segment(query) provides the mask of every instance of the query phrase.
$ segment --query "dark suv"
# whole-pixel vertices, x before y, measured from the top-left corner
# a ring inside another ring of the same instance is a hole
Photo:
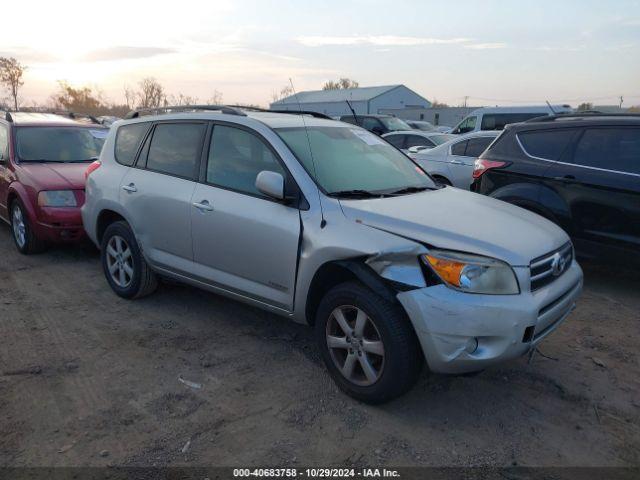
[[[472,190],[531,210],[555,222],[569,233],[580,256],[612,259],[640,264],[640,115],[567,115],[534,119],[507,127],[503,133],[475,163]]]
[[[382,135],[394,131],[413,131],[412,127],[408,125],[405,121],[390,115],[375,115],[372,114],[368,115],[344,115],[340,117],[340,121],[355,124],[378,135]]]

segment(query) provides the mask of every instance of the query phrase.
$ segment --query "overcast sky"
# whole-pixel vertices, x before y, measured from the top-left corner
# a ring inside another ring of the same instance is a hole
[[[98,86],[111,101],[123,101],[123,86],[134,86],[145,76],[157,77],[169,93],[196,96],[203,102],[217,90],[223,93],[225,103],[245,102],[267,105],[273,92],[293,81],[297,91],[318,89],[325,81],[343,76],[355,79],[363,86],[403,83],[427,98],[458,105],[469,95],[469,104],[514,104],[551,102],[614,104],[624,94],[624,105],[640,104],[640,0],[470,1],[378,0],[302,1],[214,0],[192,1],[91,1],[39,2],[25,0],[4,4],[0,56],[14,56],[28,66],[24,89],[25,100],[44,101],[56,88],[56,80],[65,80],[76,86]]]

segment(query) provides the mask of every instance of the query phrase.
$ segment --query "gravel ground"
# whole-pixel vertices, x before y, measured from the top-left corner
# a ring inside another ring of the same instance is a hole
[[[640,279],[631,274],[585,265],[586,288],[576,311],[559,330],[547,339],[529,365],[526,357],[468,378],[424,373],[410,394],[378,408],[361,404],[340,393],[328,376],[315,349],[311,329],[209,293],[184,286],[163,284],[155,295],[138,301],[121,300],[111,292],[101,272],[98,254],[91,249],[60,248],[32,257],[19,256],[12,244],[7,225],[0,228],[0,466],[168,466],[235,465],[306,466],[310,465],[443,466],[640,466],[640,382],[639,341]]]

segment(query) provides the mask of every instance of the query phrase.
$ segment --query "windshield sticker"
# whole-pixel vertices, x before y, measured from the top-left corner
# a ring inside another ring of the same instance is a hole
[[[384,145],[385,143],[379,138],[375,135],[365,130],[354,129],[350,129],[351,132],[362,140],[369,145]]]
[[[94,138],[103,139],[107,137],[108,132],[109,131],[105,129],[103,130],[90,130],[90,132]]]

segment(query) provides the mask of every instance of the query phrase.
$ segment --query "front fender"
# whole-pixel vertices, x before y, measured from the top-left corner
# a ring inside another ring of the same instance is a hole
[[[31,198],[33,198],[35,194],[30,194],[29,190],[22,184],[17,182],[13,182],[9,185],[7,197],[7,206],[8,218],[10,219],[11,215],[10,210],[9,199],[15,196],[21,201],[28,219],[31,223],[37,222],[37,213]]]

